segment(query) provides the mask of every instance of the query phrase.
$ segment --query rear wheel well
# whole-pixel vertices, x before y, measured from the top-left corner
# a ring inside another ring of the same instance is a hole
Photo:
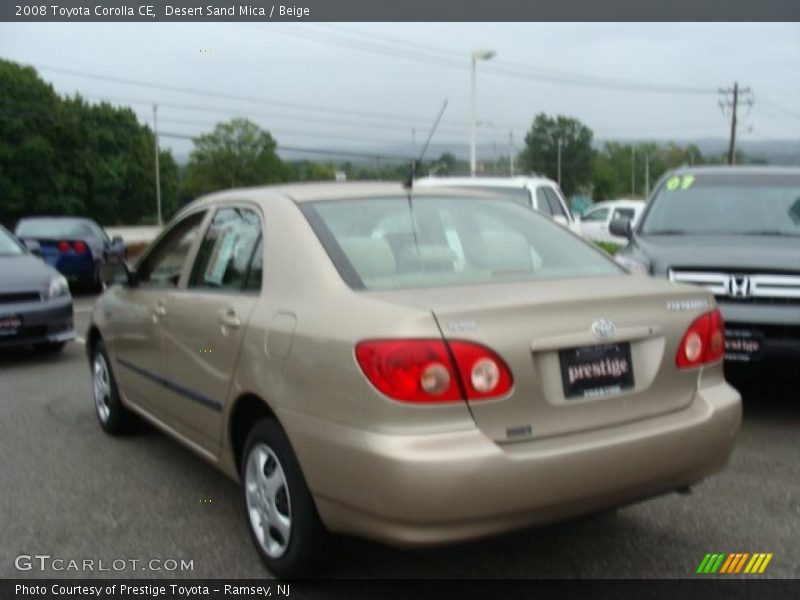
[[[238,474],[241,470],[242,454],[244,450],[244,445],[250,430],[258,421],[264,418],[276,419],[274,413],[262,399],[252,394],[246,394],[237,400],[231,413],[229,430],[231,446]]]

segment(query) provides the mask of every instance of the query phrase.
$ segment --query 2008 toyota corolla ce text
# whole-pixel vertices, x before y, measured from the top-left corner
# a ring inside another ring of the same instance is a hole
[[[407,190],[399,185],[342,183],[240,189],[204,197],[182,210],[132,269],[97,301],[87,339],[96,413],[108,433],[124,431],[134,414],[145,418],[242,483],[246,517],[257,550],[274,575],[297,577],[321,565],[334,534],[353,534],[405,546],[451,542],[596,511],[683,488],[722,468],[728,458],[742,419],[740,396],[723,378],[724,326],[711,294],[701,288],[629,274],[601,252],[543,216],[485,192],[448,189]]]

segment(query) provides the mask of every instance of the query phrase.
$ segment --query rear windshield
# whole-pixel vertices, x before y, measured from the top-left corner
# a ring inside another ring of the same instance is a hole
[[[652,235],[710,234],[773,235],[800,236],[800,176],[739,174],[717,175],[683,174],[667,178],[654,198],[642,225],[642,233]]]
[[[52,219],[37,219],[33,220],[26,220],[20,221],[16,228],[16,236],[21,237],[54,238],[78,238],[95,237],[92,229],[89,224],[82,221],[74,220]]]
[[[454,286],[498,282],[512,282],[609,275],[623,272],[614,262],[542,215],[513,203],[490,199],[424,196],[328,201],[301,204],[301,208],[345,281],[356,289],[398,289]]]

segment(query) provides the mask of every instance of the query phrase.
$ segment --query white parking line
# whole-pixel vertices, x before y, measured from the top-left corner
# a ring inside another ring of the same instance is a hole
[[[75,342],[85,345],[86,342],[84,338],[77,336],[76,335]]]
[[[93,306],[75,306],[74,308],[74,312],[77,313],[87,313],[92,312],[93,308]]]

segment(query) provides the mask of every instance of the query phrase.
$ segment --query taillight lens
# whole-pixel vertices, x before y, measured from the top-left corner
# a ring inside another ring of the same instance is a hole
[[[405,402],[426,403],[446,402],[464,400],[464,392],[469,400],[503,396],[512,388],[511,372],[501,358],[494,352],[480,345],[462,341],[445,342],[440,340],[410,339],[406,340],[371,340],[358,343],[355,352],[357,361],[370,382],[380,391],[391,398]]]
[[[59,241],[57,245],[57,247],[60,253],[64,254],[70,252],[72,249],[68,241]]]
[[[676,363],[679,368],[690,368],[718,361],[723,358],[725,345],[724,338],[724,325],[720,310],[715,310],[700,316],[692,323],[684,335],[678,348],[676,359]]]
[[[461,395],[447,347],[443,341],[429,340],[376,340],[361,342],[356,347],[356,358],[363,371],[371,383],[381,392],[394,399],[410,402],[446,402],[460,399]]]
[[[87,247],[85,243],[81,241],[78,241],[74,242],[73,247],[76,253],[81,254],[85,253],[87,249]]]
[[[468,399],[481,399],[502,396],[509,392],[513,384],[513,380],[509,369],[501,358],[493,351],[483,346],[469,342],[461,341],[453,341],[449,343],[456,361]]]

